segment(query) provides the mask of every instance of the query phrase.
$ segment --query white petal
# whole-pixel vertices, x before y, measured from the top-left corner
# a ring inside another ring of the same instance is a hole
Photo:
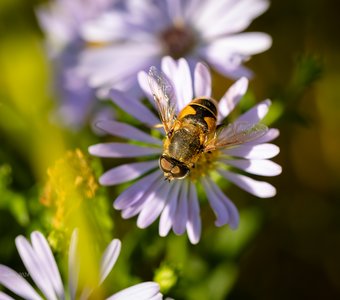
[[[100,266],[100,284],[103,284],[102,283],[109,274],[114,266],[119,256],[121,248],[121,242],[117,239],[113,239],[106,249],[102,257],[102,260]]]
[[[233,148],[223,150],[223,153],[227,154],[227,155],[245,158],[250,159],[267,159],[271,158],[275,156],[280,152],[280,148],[277,146],[273,144],[266,143],[264,144],[254,145],[250,145],[246,144]]]
[[[177,99],[181,101],[182,105],[178,105],[180,110],[190,102],[193,98],[193,87],[191,74],[189,65],[187,61],[183,58],[182,58],[178,60],[178,67],[177,82],[176,82],[178,86],[177,89],[178,93],[177,95]]]
[[[276,189],[270,184],[266,182],[260,181],[255,180],[249,177],[243,175],[237,174],[224,170],[219,170],[219,173],[224,177],[242,189],[248,192],[249,193],[261,198],[267,198],[272,197],[276,195]]]
[[[218,120],[220,123],[224,118],[228,116],[230,112],[234,109],[242,97],[243,97],[247,90],[248,86],[248,79],[244,77],[242,77],[232,85],[221,99],[219,102],[218,107],[218,113],[219,111]]]
[[[134,78],[137,84],[137,79],[136,75],[139,71],[144,69],[153,64],[161,49],[158,45],[158,41],[155,41],[149,38],[137,41],[130,40],[125,43],[117,43],[106,47],[88,48],[84,51],[80,57],[80,66],[77,68],[80,75],[88,78],[89,85],[93,87],[97,87],[110,84],[116,88],[115,83],[126,80],[130,78]]]
[[[27,270],[35,283],[43,293],[49,300],[51,299],[56,300],[57,298],[52,285],[44,268],[42,264],[40,259],[34,251],[28,241],[22,236],[18,236],[15,240],[16,246],[23,262]]]
[[[200,209],[198,201],[197,193],[195,185],[196,184],[190,183],[189,197],[188,202],[188,218],[186,226],[189,239],[192,244],[196,244],[199,242],[201,234],[201,226]]]
[[[256,32],[249,32],[245,33],[237,34],[235,35],[222,37],[217,39],[208,45],[206,49],[209,53],[217,55],[223,57],[227,53],[234,53],[246,57],[266,51],[270,48],[272,44],[272,40],[270,36],[264,33]]]
[[[15,300],[15,299],[4,293],[0,291],[0,300]]]
[[[160,293],[159,293],[155,295],[150,298],[147,299],[149,300],[163,300],[163,295]],[[170,300],[172,299],[167,297],[166,300]]]
[[[156,170],[156,171],[144,177],[133,184],[120,194],[114,202],[114,208],[118,210],[123,210],[130,206],[134,205],[146,192],[151,185],[157,180],[158,182],[161,178],[161,176],[163,176],[159,170]]]
[[[162,211],[167,201],[172,183],[163,180],[160,184],[158,188],[153,190],[147,195],[145,200],[144,205],[138,217],[137,222],[137,226],[140,228],[146,228],[155,221]]]
[[[268,111],[271,104],[271,100],[266,100],[259,103],[250,109],[239,117],[237,119],[235,122],[247,122],[251,124],[256,124],[260,122],[266,115]]]
[[[183,103],[181,103],[182,99],[178,99],[178,96],[176,96],[180,93],[177,91],[178,85],[176,80],[177,76],[177,69],[178,69],[176,61],[171,57],[170,56],[166,56],[162,58],[161,65],[161,69],[162,71],[165,75],[168,80],[172,90],[171,89],[170,95],[171,93],[171,100],[175,103],[176,103],[178,109],[180,110],[183,105]]]
[[[117,13],[112,10],[110,12],[104,13],[97,18],[86,22],[81,26],[81,34],[83,38],[87,41],[91,42],[95,42],[106,43],[111,42],[123,36],[125,32],[121,22],[125,20],[120,19],[123,17],[121,13]]]
[[[194,20],[195,28],[203,34],[207,31],[209,27],[214,25],[211,23],[217,22],[221,18],[225,18],[228,12],[233,8],[235,1],[226,0],[222,1],[215,1],[209,0],[211,1],[200,1],[196,4],[195,11],[191,12],[194,14],[190,17]]]
[[[162,58],[161,65],[161,69],[162,71],[171,82],[172,83],[176,82],[174,80],[176,76],[177,70],[178,69],[177,62],[176,60],[169,56],[166,56]],[[173,86],[174,88],[176,87],[174,86]]]
[[[106,172],[100,177],[99,181],[101,185],[114,185],[129,181],[135,179],[139,177],[150,170],[155,168],[159,165],[157,160],[152,160],[152,161],[132,163],[119,166],[112,169]]]
[[[212,187],[213,182],[207,178],[202,178],[201,181],[203,185],[206,194],[211,207],[215,213],[216,217],[215,225],[219,227],[224,225],[228,223],[229,221],[229,214],[228,210],[221,200],[219,196],[217,195]]]
[[[229,159],[231,160],[225,159],[227,160],[222,160],[222,162],[235,167],[244,171],[251,174],[266,176],[275,176],[281,174],[282,170],[281,166],[269,160],[254,160],[238,159],[240,160],[233,159]]]
[[[157,283],[153,282],[144,282],[125,289],[119,292],[108,298],[106,299],[109,300],[149,300],[153,297],[159,294],[159,286]]]
[[[89,153],[96,156],[101,157],[119,158],[128,157],[139,157],[153,155],[157,154],[161,155],[161,148],[156,148],[146,147],[129,144],[123,143],[105,143],[93,145],[89,147]]]
[[[126,78],[119,78],[116,80],[105,83],[101,86],[97,88],[96,92],[96,96],[100,99],[111,99],[110,96],[110,92],[113,88],[119,91],[126,91],[127,96],[131,97],[133,99],[140,99],[142,95],[141,96],[142,93],[138,86],[137,78],[134,76],[129,76]]]
[[[254,18],[260,15],[265,11],[266,11],[269,5],[268,1],[249,0],[251,1],[246,0],[246,1],[241,0],[241,1],[228,2],[234,3],[228,7],[224,9],[220,9],[216,15],[213,22],[208,23],[211,26],[206,26],[203,33],[205,38],[212,38],[217,36],[229,34],[242,31],[248,27]]]
[[[174,233],[178,235],[182,235],[185,232],[186,228],[186,224],[188,220],[188,200],[189,184],[187,180],[184,180],[182,183],[178,200],[178,203],[174,217],[173,228]]]
[[[176,212],[178,197],[181,186],[182,185],[180,183],[174,184],[169,194],[169,198],[165,207],[163,211],[162,212],[159,223],[159,235],[163,237],[167,235],[169,232],[174,222],[174,216]]]
[[[5,287],[10,290],[17,295],[25,299],[27,299],[42,300],[42,299],[31,286],[23,277],[13,270],[4,265],[0,265],[0,283]]]
[[[195,97],[199,97],[203,96],[210,97],[211,95],[211,76],[209,70],[206,65],[200,62],[196,64],[194,74],[194,85]]]
[[[151,104],[155,107],[155,102],[152,94],[151,89],[148,82],[148,74],[144,71],[140,71],[137,76],[138,82],[140,87],[143,91],[145,95]],[[158,67],[156,66],[155,66],[156,68]]]
[[[165,11],[166,6],[165,1],[148,1],[147,4],[143,1],[120,1],[126,8],[128,12],[132,12],[132,15],[124,16],[129,21],[128,25],[132,25],[129,29],[129,34],[135,35],[138,31],[154,34],[165,27],[165,25],[168,25],[170,22],[169,18]],[[153,25],[157,23],[157,26]]]
[[[43,235],[39,232],[36,231],[31,234],[31,240],[33,248],[35,252],[40,259],[41,264],[44,266],[44,269],[49,278],[49,279],[53,286],[58,298],[63,299],[64,297],[64,290],[63,285],[58,268],[51,250],[49,245],[47,241]]]
[[[208,62],[210,66],[211,66],[220,73],[229,78],[236,80],[242,77],[251,78],[253,77],[253,72],[246,67],[241,64],[250,58],[245,57],[237,53],[231,52],[222,52],[213,51],[207,47],[203,47],[200,49],[198,49],[199,55],[202,59]]]
[[[158,145],[162,145],[162,141],[159,139],[154,137],[135,127],[124,123],[108,120],[104,120],[96,123],[97,127],[114,136],[120,137],[137,141]]]
[[[117,90],[111,90],[110,92],[110,96],[113,102],[116,104],[123,110],[143,123],[144,123],[152,127],[155,125],[160,123],[160,121],[153,113],[137,100],[132,101],[132,100],[127,97],[121,92]]]
[[[36,9],[36,13],[39,24],[42,29],[46,34],[48,50],[48,54],[54,57],[58,56],[65,48],[68,43],[75,38],[75,34],[74,29],[72,24],[67,24],[69,22],[67,14],[68,14],[65,10],[65,8],[58,5],[51,7],[46,3]],[[58,11],[59,9],[59,13],[55,13]]]

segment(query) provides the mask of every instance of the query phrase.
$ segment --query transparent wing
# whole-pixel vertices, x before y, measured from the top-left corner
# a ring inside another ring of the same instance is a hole
[[[152,66],[149,71],[148,76],[148,82],[155,101],[157,106],[158,112],[165,131],[167,134],[171,129],[176,119],[176,107],[174,103],[172,103],[172,98],[173,92],[171,84],[167,80],[164,75],[159,72],[156,67]]]
[[[209,141],[205,148],[205,151],[212,151],[216,149],[227,148],[242,144],[248,142],[252,141],[263,136],[268,130],[267,126],[263,124],[253,124],[246,122],[237,122],[226,125],[222,125],[218,128],[217,133],[215,138]]]

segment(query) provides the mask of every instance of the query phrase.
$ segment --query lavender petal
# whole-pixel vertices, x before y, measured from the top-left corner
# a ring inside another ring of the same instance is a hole
[[[194,88],[195,96],[198,97],[204,96],[209,97],[211,96],[211,76],[209,70],[206,65],[200,62],[196,64],[194,72]]]
[[[4,265],[0,265],[0,283],[8,289],[10,290],[17,295],[23,298],[27,299],[42,300],[42,299],[31,286],[23,277],[13,270]]]
[[[219,173],[228,180],[232,182],[240,188],[246,191],[251,194],[261,198],[267,198],[272,197],[276,195],[276,189],[270,184],[266,182],[260,181],[255,180],[249,177],[243,175],[237,174],[224,170],[219,169]]]
[[[101,185],[114,185],[129,181],[135,179],[139,177],[145,173],[158,166],[158,160],[152,160],[152,161],[132,163],[128,164],[121,165],[110,170],[106,172],[100,177],[99,181]]]
[[[243,114],[239,117],[237,119],[235,122],[247,122],[251,124],[256,124],[260,122],[266,115],[269,109],[270,104],[271,106],[271,102],[270,100],[266,100],[261,102]]]
[[[210,43],[206,50],[211,55],[219,56],[221,58],[225,58],[229,55],[231,51],[238,54],[239,56],[243,58],[242,61],[249,56],[263,52],[269,49],[272,44],[272,40],[270,36],[264,33],[258,32],[247,32],[245,33],[238,33],[238,34],[221,37],[217,39]]]
[[[121,248],[121,242],[117,239],[113,239],[106,249],[102,257],[101,263],[100,266],[100,284],[102,283],[109,274],[114,266],[119,256]]]
[[[247,145],[255,145],[269,142],[275,139],[279,136],[279,130],[275,128],[270,128],[264,135],[252,141],[245,143]]]
[[[100,121],[96,123],[97,127],[114,136],[120,137],[132,140],[148,143],[158,145],[162,145],[162,141],[159,139],[154,137],[135,127],[127,124],[115,121],[103,120],[105,121]]]
[[[57,299],[55,292],[44,267],[41,263],[40,259],[35,252],[27,240],[22,236],[18,236],[15,240],[16,246],[20,256],[27,270],[35,283],[43,293],[48,299]]]
[[[162,212],[159,223],[159,235],[163,237],[167,235],[173,225],[174,221],[174,217],[176,213],[178,198],[181,186],[181,183],[176,183],[178,184],[174,184],[170,192],[169,193],[169,198],[167,204],[166,204],[164,209]]]
[[[219,196],[217,195],[216,194],[212,186],[214,183],[210,180],[207,178],[203,178],[202,177],[201,182],[205,190],[205,192],[208,198],[208,200],[217,218],[215,222],[215,225],[219,227],[224,225],[228,223],[230,218],[228,210],[221,200]]]
[[[239,223],[239,214],[237,209],[233,202],[229,199],[213,181],[210,181],[211,187],[214,191],[215,195],[218,197],[225,207],[227,209],[229,217],[229,221],[228,221],[230,228],[235,229],[238,227]]]
[[[229,5],[224,7],[218,10],[213,19],[217,21],[213,24],[209,23],[209,26],[205,26],[204,35],[205,38],[212,38],[239,32],[245,30],[249,26],[253,19],[254,19],[260,15],[268,9],[269,3],[268,1],[251,1],[236,1],[234,2],[228,1]]]
[[[182,235],[185,231],[186,229],[186,225],[188,218],[188,202],[189,184],[187,180],[184,180],[182,183],[178,200],[178,202],[175,215],[174,216],[173,229],[174,233],[178,235]]]
[[[279,147],[273,144],[265,143],[266,144],[253,145],[255,146],[246,144],[237,147],[224,150],[223,151],[224,154],[232,156],[245,158],[250,159],[268,159],[274,157],[279,153],[280,149]]]
[[[89,147],[89,153],[96,156],[101,157],[117,158],[130,157],[137,157],[161,154],[161,149],[159,148],[146,147],[123,143],[104,143],[100,144],[93,145]]]
[[[224,118],[228,116],[229,114],[235,107],[246,92],[248,87],[248,79],[244,77],[242,77],[232,85],[221,99],[219,102],[218,106],[218,110],[219,114],[218,117],[218,121],[221,122]]]
[[[201,234],[201,226],[200,209],[198,201],[197,193],[195,185],[196,184],[190,183],[189,191],[188,208],[188,218],[186,226],[189,239],[192,244],[196,244],[199,242]]]
[[[126,219],[126,218],[130,218],[137,215],[138,214],[144,209],[146,201],[147,200],[154,195],[155,192],[159,190],[162,185],[164,181],[162,177],[160,176],[154,180],[141,196],[138,200],[135,199],[134,204],[125,208],[122,212],[122,217]]]
[[[153,190],[147,195],[142,209],[138,217],[137,222],[137,226],[140,228],[146,228],[155,221],[162,211],[167,201],[171,185],[169,182],[163,180],[159,185],[158,189]]]
[[[137,100],[132,101],[132,100],[125,96],[121,91],[115,90],[111,90],[110,93],[110,97],[114,103],[120,107],[123,110],[143,123],[149,125],[151,128],[155,125],[160,123],[160,121],[153,113]]]
[[[114,202],[114,208],[118,210],[123,210],[127,208],[128,206],[132,206],[139,201],[139,200],[146,192],[151,185],[157,180],[157,181],[161,180],[161,175],[158,169],[152,173],[144,177],[132,185],[120,194]]]
[[[58,268],[51,250],[45,237],[39,232],[36,231],[31,234],[31,240],[33,249],[37,255],[40,259],[40,262],[48,276],[50,281],[53,286],[58,298],[63,299],[64,297],[64,290],[63,285]]]
[[[220,160],[225,164],[233,166],[248,173],[256,175],[269,176],[274,176],[279,175],[282,171],[282,167],[279,165],[269,160],[257,160],[235,159],[227,159],[225,160]]]

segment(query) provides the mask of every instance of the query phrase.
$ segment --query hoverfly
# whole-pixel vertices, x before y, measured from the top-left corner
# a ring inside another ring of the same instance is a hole
[[[217,126],[217,104],[215,100],[209,97],[198,97],[194,99],[188,104],[178,113],[176,106],[172,98],[172,87],[165,75],[159,72],[156,67],[151,67],[148,74],[148,82],[157,107],[162,127],[164,128],[166,136],[163,142],[163,152],[159,159],[159,165],[164,174],[165,179],[170,181],[174,179],[182,179],[189,175],[191,169],[195,167],[195,164],[204,153],[208,153],[215,150],[224,149],[257,139],[266,133],[268,129],[264,124],[250,124],[246,122],[233,123],[228,125],[222,124]]]

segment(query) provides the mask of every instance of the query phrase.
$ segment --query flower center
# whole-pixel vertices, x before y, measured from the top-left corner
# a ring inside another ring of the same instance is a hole
[[[191,29],[187,27],[183,24],[179,24],[167,29],[161,33],[160,38],[164,48],[166,55],[169,55],[176,59],[184,57],[192,51],[196,44],[196,39],[194,33]]]
[[[200,156],[194,167],[190,169],[189,177],[191,181],[195,181],[197,180],[201,177],[208,175],[209,172],[216,169],[217,158],[220,156],[220,152],[216,150],[211,152],[203,153]]]

